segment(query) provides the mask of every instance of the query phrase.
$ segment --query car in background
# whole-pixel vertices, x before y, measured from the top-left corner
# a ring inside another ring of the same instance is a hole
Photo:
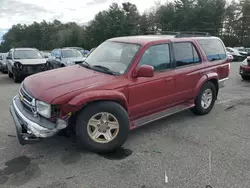
[[[48,68],[46,64],[46,60],[39,50],[35,48],[14,48],[9,51],[6,60],[7,58],[7,69],[9,78],[13,78],[15,82],[19,82],[26,77],[33,74],[47,70],[48,70]]]
[[[47,61],[48,64],[50,65],[51,69],[70,66],[77,64],[82,63],[85,59],[82,53],[78,50],[72,48],[68,48],[68,47],[66,48],[60,48],[52,50],[50,58]]]
[[[241,53],[242,52],[245,54],[247,54],[247,56],[250,56],[250,48],[241,48],[237,50]]]
[[[235,61],[243,61],[246,57],[247,55],[248,54],[244,53],[246,55],[242,55],[243,52],[241,52],[236,49],[230,47],[226,47],[226,51],[230,53],[233,57]]]
[[[222,41],[216,37],[183,37],[179,34],[175,36],[134,36],[113,38],[104,42],[89,55],[85,61],[75,66],[45,72],[31,76],[25,79],[20,88],[20,93],[13,98],[10,111],[16,126],[17,134],[20,144],[30,144],[55,135],[60,131],[66,129],[76,133],[78,144],[95,152],[109,152],[121,147],[127,139],[129,131],[178,112],[189,109],[197,115],[206,115],[212,110],[220,88],[224,87],[230,73],[230,64],[227,58],[225,47]]]
[[[47,59],[49,58],[51,54],[50,51],[41,51],[42,55]]]
[[[7,53],[1,53],[0,56],[0,71],[3,73],[7,73],[7,66],[6,61]]]
[[[227,56],[229,60],[229,61],[233,61],[234,59],[233,55],[229,52],[227,52]]]
[[[241,76],[243,80],[249,80],[250,78],[250,56],[246,58],[241,64],[239,69],[239,73]]]

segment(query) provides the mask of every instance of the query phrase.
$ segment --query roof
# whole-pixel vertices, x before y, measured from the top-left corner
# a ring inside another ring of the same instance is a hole
[[[136,36],[128,36],[112,38],[107,41],[122,42],[123,42],[139,44],[143,44],[154,41],[170,39],[176,37],[173,35],[140,35]]]
[[[218,38],[216,37],[211,36],[207,37],[208,36],[204,37],[177,37],[174,35],[139,35],[137,36],[128,36],[112,38],[107,40],[108,41],[119,42],[123,42],[130,43],[139,44],[143,45],[150,42],[166,40],[177,41],[182,41],[188,39],[194,40],[199,39]]]
[[[14,48],[12,49],[17,51],[18,50],[38,50],[35,48]]]

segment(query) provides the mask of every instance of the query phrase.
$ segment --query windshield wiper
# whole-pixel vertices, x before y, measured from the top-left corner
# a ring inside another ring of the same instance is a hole
[[[117,76],[118,75],[120,75],[118,73],[113,71],[106,67],[101,65],[94,65],[91,67],[96,68],[100,70],[100,68],[102,72],[103,71],[106,73]]]
[[[91,67],[89,63],[88,62],[84,60],[83,62],[78,65],[82,66],[86,68],[90,68]],[[84,63],[86,64],[83,64]]]

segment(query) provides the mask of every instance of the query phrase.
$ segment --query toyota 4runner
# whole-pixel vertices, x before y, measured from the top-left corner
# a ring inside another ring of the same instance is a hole
[[[210,36],[188,36],[178,35],[149,35],[112,38],[102,43],[80,64],[59,69],[51,70],[27,77],[22,83],[19,94],[13,98],[10,110],[14,120],[19,141],[22,145],[36,142],[44,138],[53,136],[62,129],[71,129],[75,131],[79,143],[91,150],[97,152],[107,152],[119,147],[126,141],[129,131],[148,123],[187,109],[198,115],[204,115],[210,112],[213,107],[220,88],[223,87],[229,75],[230,67],[224,44],[219,38]]]

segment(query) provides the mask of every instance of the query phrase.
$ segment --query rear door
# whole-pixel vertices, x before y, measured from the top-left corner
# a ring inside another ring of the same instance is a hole
[[[211,39],[201,39],[197,40],[199,44],[200,44],[205,53],[207,58],[206,65],[206,74],[217,74],[218,76],[218,81],[223,80],[228,78],[229,74],[230,65],[228,60],[224,44],[223,43],[219,38],[215,38]]]
[[[169,44],[158,44],[149,47],[143,54],[139,63],[137,67],[144,65],[150,65],[154,67],[155,73],[154,77],[149,78],[145,78],[141,77],[133,79],[129,87],[129,94],[130,116],[132,119],[136,119],[145,115],[150,114],[166,107],[172,104],[173,100],[174,81],[173,77],[175,72],[172,69],[172,63],[170,55],[170,51]]]
[[[190,100],[194,98],[195,93],[194,89],[201,77],[205,74],[204,65],[201,60],[202,58],[196,45],[192,41],[188,41],[186,42],[175,42],[174,41],[173,46],[175,65],[175,78],[176,82],[175,93],[175,100],[177,103],[181,103],[185,101]]]

